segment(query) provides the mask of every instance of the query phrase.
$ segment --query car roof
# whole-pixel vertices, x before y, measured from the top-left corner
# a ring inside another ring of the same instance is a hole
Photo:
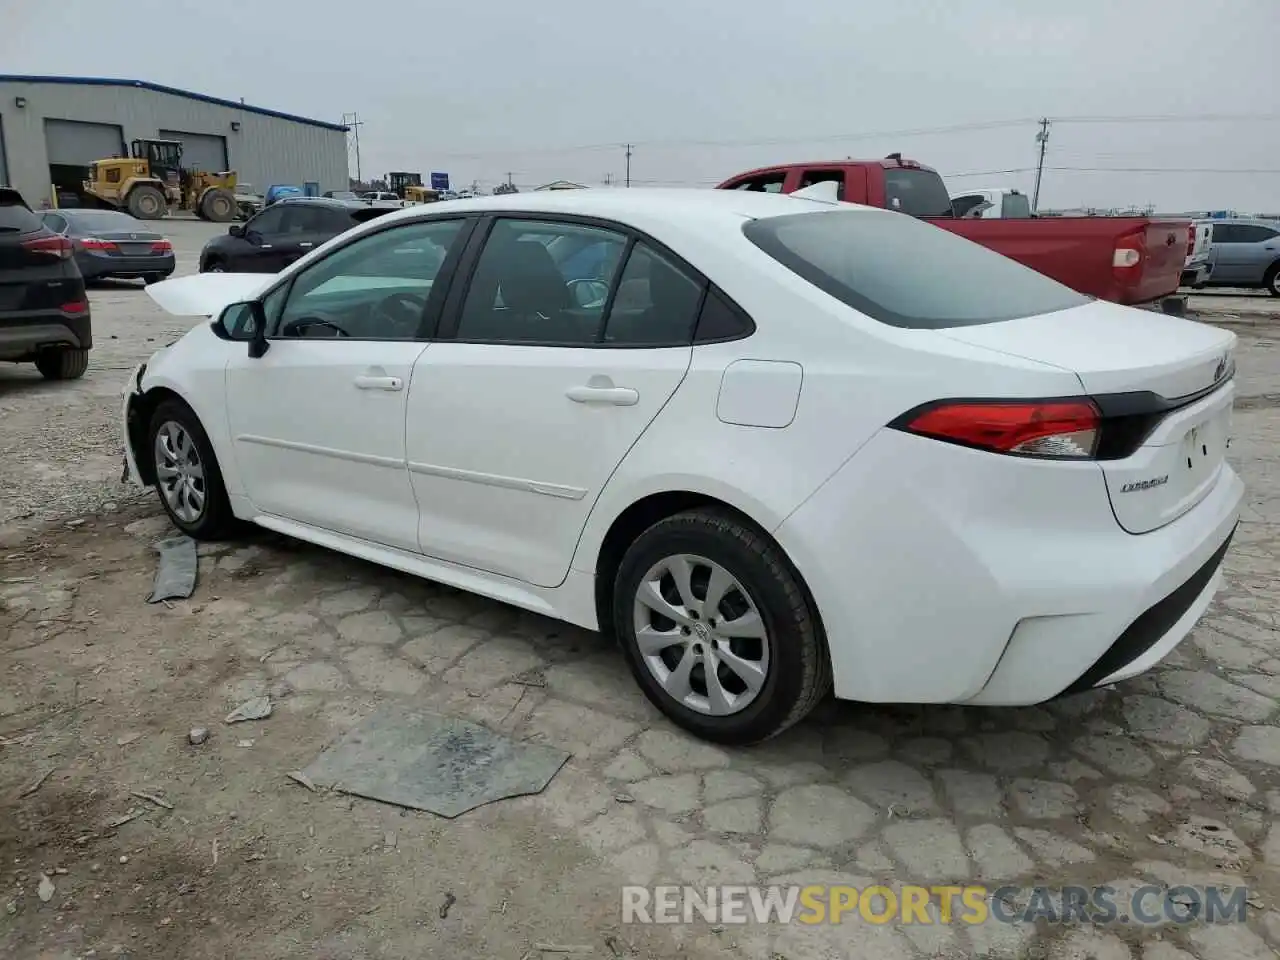
[[[1274,229],[1280,229],[1280,220],[1261,218],[1239,217],[1235,218],[1204,218],[1195,222],[1208,225],[1219,224],[1242,225],[1255,225],[1268,227]]]
[[[507,211],[557,213],[626,221],[655,219],[691,223],[713,219],[735,222],[809,212],[829,211],[836,207],[869,211],[875,209],[853,204],[837,204],[786,195],[757,192],[705,189],[609,188],[586,188],[574,190],[517,193],[471,197],[406,208],[389,214],[381,222],[439,216],[448,212],[498,212]]]

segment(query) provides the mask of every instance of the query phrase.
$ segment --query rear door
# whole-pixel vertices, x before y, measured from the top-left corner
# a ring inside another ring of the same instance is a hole
[[[668,255],[634,242],[626,229],[540,216],[495,218],[465,290],[450,294],[452,320],[414,366],[406,432],[408,467],[421,511],[419,538],[423,554],[550,588],[564,580],[585,521],[610,475],[677,389],[692,359],[692,331],[702,297],[703,279]],[[587,262],[619,265],[602,276],[579,276]]]
[[[1261,224],[1215,223],[1213,227],[1212,248],[1213,271],[1212,278],[1215,284],[1254,286],[1261,284],[1269,267],[1280,259],[1280,230]]]

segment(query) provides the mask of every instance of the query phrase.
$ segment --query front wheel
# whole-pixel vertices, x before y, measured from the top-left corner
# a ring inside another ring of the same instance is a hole
[[[171,399],[162,401],[153,412],[148,433],[150,454],[161,505],[176,526],[195,540],[222,540],[236,531],[237,524],[230,505],[212,446],[195,413],[183,402]]]
[[[780,548],[766,535],[725,511],[695,510],[668,517],[646,530],[626,552],[616,576],[613,601],[614,626],[632,671],[649,700],[678,725],[707,740],[733,745],[749,744],[773,737],[805,717],[830,689],[830,668],[822,632],[804,587]]]
[[[1269,294],[1275,297],[1280,297],[1280,261],[1270,268],[1264,280],[1264,284]]]

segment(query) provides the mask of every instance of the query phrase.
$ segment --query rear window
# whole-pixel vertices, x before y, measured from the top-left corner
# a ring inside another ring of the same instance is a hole
[[[884,168],[885,186],[885,205],[888,209],[918,217],[950,217],[954,216],[952,202],[941,177],[934,171],[904,168]]]
[[[31,232],[40,230],[43,226],[42,222],[23,204],[18,200],[16,195],[8,195],[0,192],[0,232]]]
[[[1024,194],[1004,194],[1002,214],[1003,218],[1013,218],[1022,219],[1031,217],[1030,199]]]
[[[106,231],[134,231],[151,229],[127,214],[115,211],[93,210],[67,212],[66,217],[73,225],[93,230]]]
[[[1008,258],[933,225],[907,217],[878,212],[841,210],[800,214],[750,221],[743,228],[748,240],[802,278],[842,302],[884,324],[911,329],[936,329],[993,323],[1064,310],[1090,302],[1087,297]]]

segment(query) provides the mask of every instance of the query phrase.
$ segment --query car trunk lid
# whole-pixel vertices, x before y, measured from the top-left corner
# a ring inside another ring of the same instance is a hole
[[[92,239],[103,241],[102,252],[112,256],[132,257],[149,256],[154,253],[171,252],[167,249],[162,251],[152,249],[164,239],[160,234],[149,232],[134,232],[106,231],[94,233]]]
[[[1096,300],[1071,310],[1006,322],[949,329],[938,333],[960,342],[1056,366],[1077,374],[1085,393],[1096,398],[1105,416],[1146,417],[1147,436],[1136,451],[1122,458],[1100,460],[1116,519],[1123,529],[1136,534],[1158,529],[1193,508],[1210,491],[1222,468],[1231,425],[1235,335],[1216,327]]]

